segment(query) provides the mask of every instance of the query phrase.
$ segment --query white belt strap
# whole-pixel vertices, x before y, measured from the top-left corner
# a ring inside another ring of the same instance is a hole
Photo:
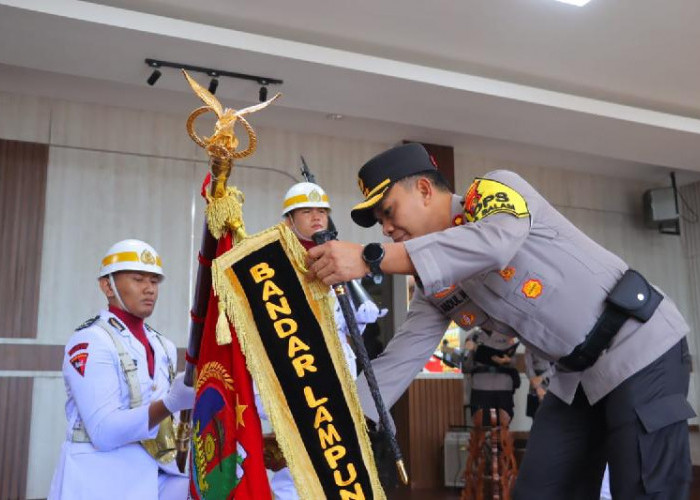
[[[150,328],[148,329],[152,331],[156,334],[156,337],[165,353],[168,360],[168,365],[169,381],[171,384],[175,376],[175,369],[173,361],[169,354],[167,349],[165,345],[162,340],[161,335]]]
[[[142,398],[136,365],[130,354],[126,350],[123,344],[116,333],[101,318],[95,323],[106,332],[112,340],[116,348],[119,358],[121,367],[129,390],[130,408],[135,408],[141,406]],[[81,443],[90,443],[91,441],[87,433],[81,420],[78,418],[73,430],[71,441]],[[170,358],[168,357],[170,363]]]
[[[142,397],[140,389],[140,383],[138,378],[137,367],[129,352],[127,352],[117,334],[101,319],[97,321],[97,325],[103,329],[110,337],[115,345],[117,351],[124,376],[129,390],[130,404],[130,408],[135,408],[141,406],[142,401]]]

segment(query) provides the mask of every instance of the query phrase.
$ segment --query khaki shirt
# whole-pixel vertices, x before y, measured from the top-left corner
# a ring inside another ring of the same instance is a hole
[[[405,242],[405,246],[423,288],[416,287],[406,320],[380,357],[372,363],[386,404],[391,406],[405,390],[438,344],[451,318],[463,327],[481,326],[519,335],[522,341],[539,355],[553,361],[567,355],[583,340],[603,311],[605,298],[628,267],[624,261],[589,238],[546,201],[535,189],[516,173],[501,170],[488,173],[483,178],[496,180],[518,192],[525,200],[530,216],[519,218],[507,213],[495,213],[472,223],[467,223]],[[590,403],[594,404],[629,377],[651,363],[686,335],[690,329],[673,302],[666,296],[652,317],[645,323],[629,318],[595,364],[582,372],[555,371],[549,390],[569,405],[580,383]],[[377,414],[364,378],[357,380],[360,397],[367,416],[376,419]],[[462,211],[462,198],[454,196],[453,211],[456,217]]]

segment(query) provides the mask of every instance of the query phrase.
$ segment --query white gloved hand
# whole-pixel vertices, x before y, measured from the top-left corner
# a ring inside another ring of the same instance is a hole
[[[388,309],[384,308],[380,310],[374,302],[368,300],[361,304],[356,313],[356,318],[359,323],[363,323],[367,324],[376,322],[380,318],[384,317],[387,313]]]
[[[193,387],[189,387],[184,384],[184,372],[181,372],[175,377],[167,394],[162,400],[167,409],[172,413],[193,408],[195,400],[195,393]]]

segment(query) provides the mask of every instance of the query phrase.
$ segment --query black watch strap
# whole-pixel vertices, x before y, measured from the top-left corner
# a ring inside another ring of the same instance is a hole
[[[372,278],[376,284],[381,284],[383,277],[383,273],[381,270],[381,263],[384,257],[384,250],[380,243],[370,243],[364,246],[362,254],[363,259],[369,268],[369,272],[368,276]]]

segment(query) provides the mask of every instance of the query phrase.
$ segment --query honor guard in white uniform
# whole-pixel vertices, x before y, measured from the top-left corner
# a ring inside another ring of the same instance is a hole
[[[194,405],[194,390],[183,384],[183,374],[175,375],[176,351],[175,345],[143,321],[152,314],[158,295],[158,288],[164,277],[160,257],[150,245],[138,240],[124,240],[112,246],[103,259],[99,274],[99,285],[110,307],[78,327],[66,345],[62,371],[67,392],[66,413],[68,425],[58,464],[54,474],[48,498],[52,500],[113,500],[187,499],[188,477],[178,471],[174,460],[175,450],[173,414]]]
[[[516,499],[598,498],[606,459],[609,464],[613,498],[686,499],[691,477],[687,419],[695,414],[686,400],[691,362],[685,337],[690,329],[672,301],[619,258],[583,234],[517,173],[497,170],[474,180],[464,197],[454,196],[436,169],[435,162],[420,144],[409,144],[390,149],[367,162],[359,172],[360,189],[366,199],[350,212],[354,221],[365,228],[379,222],[393,243],[362,245],[333,241],[309,250],[310,275],[332,284],[367,274],[396,273],[417,275],[418,283],[406,321],[373,366],[385,401],[390,405],[399,398],[436,347],[451,317],[464,329],[476,325],[520,336],[526,347],[558,365],[533,425],[514,493]],[[374,420],[378,418],[362,376],[357,385],[366,415]]]
[[[303,246],[308,250],[316,245],[312,238],[313,234],[328,229],[331,208],[328,196],[322,188],[315,183],[304,182],[293,185],[287,192],[283,202],[282,216],[285,223],[295,234]],[[355,309],[355,318],[361,333],[367,324],[375,322],[387,313],[386,309],[380,310],[360,286],[361,293],[355,293],[356,287],[350,291],[354,304],[359,304]],[[350,334],[338,302],[335,300],[334,315],[336,326],[347,364],[353,379],[357,377],[356,356],[349,342]],[[276,500],[294,500],[299,498],[288,467],[284,466],[276,472],[271,480],[271,488]],[[261,420],[266,425],[270,425],[256,390],[256,403]],[[266,445],[276,447],[276,442],[266,435]],[[277,449],[273,452],[268,451],[268,455],[280,455]]]

